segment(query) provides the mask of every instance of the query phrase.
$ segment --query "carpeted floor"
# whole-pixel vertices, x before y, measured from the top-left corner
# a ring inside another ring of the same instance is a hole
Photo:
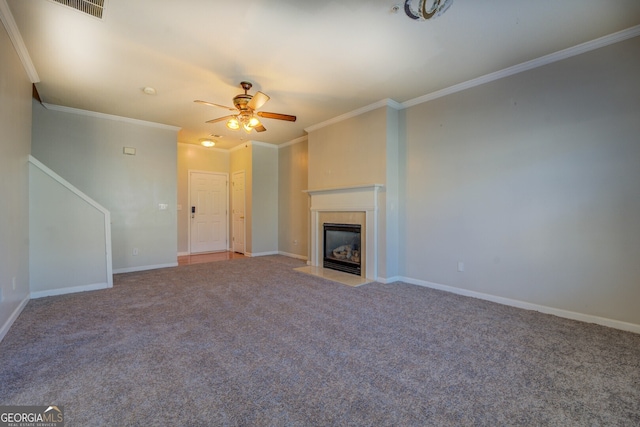
[[[113,289],[31,300],[0,345],[0,405],[64,405],[67,426],[307,426],[542,425],[575,426],[597,425],[640,426],[640,335],[400,283],[386,284],[374,283],[352,288],[292,270],[303,262],[279,255],[116,275]]]

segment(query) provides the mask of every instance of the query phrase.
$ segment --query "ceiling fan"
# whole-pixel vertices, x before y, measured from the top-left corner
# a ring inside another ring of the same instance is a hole
[[[266,131],[259,118],[264,118],[282,120],[294,122],[297,116],[270,112],[256,111],[264,105],[271,97],[259,91],[254,95],[249,95],[248,92],[252,87],[252,83],[244,81],[239,84],[244,89],[244,94],[239,94],[233,98],[234,108],[196,99],[194,102],[205,105],[223,108],[234,112],[234,114],[213,119],[205,123],[213,123],[225,121],[228,128],[235,130],[242,128],[248,133],[255,129],[258,133]]]

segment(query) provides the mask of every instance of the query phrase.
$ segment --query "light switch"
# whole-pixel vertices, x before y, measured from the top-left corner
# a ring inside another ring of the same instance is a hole
[[[123,153],[129,155],[135,155],[136,153],[136,149],[132,147],[123,147]]]
[[[159,206],[159,210],[166,210],[168,208],[168,204],[164,204],[162,203],[157,206]]]

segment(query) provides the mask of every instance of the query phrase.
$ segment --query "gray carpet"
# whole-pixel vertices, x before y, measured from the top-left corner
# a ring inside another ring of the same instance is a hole
[[[575,426],[597,425],[640,426],[640,335],[400,283],[386,284],[377,283],[351,288],[292,270],[303,262],[279,256],[227,261],[116,275],[113,289],[31,300],[0,345],[0,404],[64,405],[67,426],[218,426],[305,426],[544,425]]]

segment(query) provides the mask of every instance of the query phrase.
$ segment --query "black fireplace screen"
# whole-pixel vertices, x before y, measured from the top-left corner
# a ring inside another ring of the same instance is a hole
[[[356,224],[344,224],[324,223],[324,254],[323,267],[342,271],[358,275],[361,275],[361,226]]]

